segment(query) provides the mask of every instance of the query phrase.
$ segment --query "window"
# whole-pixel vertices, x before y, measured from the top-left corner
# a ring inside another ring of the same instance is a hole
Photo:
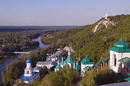
[[[29,74],[29,71],[27,71],[27,74]]]
[[[114,66],[116,66],[116,58],[114,58]]]
[[[116,59],[116,55],[114,53],[113,57],[114,59],[113,63],[114,61],[113,65],[116,66],[117,62]]]

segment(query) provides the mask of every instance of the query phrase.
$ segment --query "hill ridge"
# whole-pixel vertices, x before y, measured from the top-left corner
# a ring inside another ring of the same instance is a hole
[[[74,60],[78,60],[79,56],[81,59],[87,55],[95,62],[97,62],[109,56],[109,48],[111,48],[113,44],[122,38],[129,43],[130,43],[130,15],[118,15],[116,16],[109,16],[109,20],[112,21],[116,22],[116,25],[112,26],[108,26],[106,30],[106,28],[104,24],[95,34],[93,31],[93,29],[98,22],[97,22],[93,24],[80,27],[74,29],[66,30],[58,32],[51,34],[50,33],[50,37],[43,37],[43,41],[52,41],[49,43],[54,43],[56,45],[60,47],[69,46],[69,44],[72,44],[73,50],[74,48],[75,54],[73,56]],[[101,18],[99,22],[102,20]]]

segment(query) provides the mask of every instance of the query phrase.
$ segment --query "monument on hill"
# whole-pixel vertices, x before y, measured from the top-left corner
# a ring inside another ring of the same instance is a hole
[[[106,14],[105,14],[105,18],[106,20],[108,15]]]

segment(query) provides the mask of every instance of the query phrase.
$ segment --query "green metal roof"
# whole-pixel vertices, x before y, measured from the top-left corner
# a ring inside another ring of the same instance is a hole
[[[95,64],[95,66],[97,66],[101,64],[103,62],[101,61]]]
[[[123,80],[130,81],[130,77],[126,78]]]
[[[121,62],[125,62],[129,60],[130,60],[130,58],[129,57],[125,57],[117,61]]]
[[[93,61],[92,63],[90,59],[87,55],[85,58],[83,58],[81,63],[84,64],[93,64]]]
[[[57,64],[56,68],[54,69],[60,70],[61,68],[60,64]]]
[[[126,57],[124,58],[123,58],[119,60],[118,61],[122,63],[129,68],[130,68],[130,58]]]
[[[80,66],[78,65],[76,65],[74,69],[77,71],[81,70],[80,69]]]
[[[128,52],[130,52],[130,48],[126,49],[113,47],[114,48],[110,48],[110,50],[115,51],[119,53]]]
[[[66,63],[73,63],[74,61],[70,55],[68,55],[66,61],[65,59]]]
[[[88,71],[90,68],[90,66],[88,66],[83,69],[86,71]]]
[[[129,44],[123,40],[118,41],[117,43],[115,43],[113,48],[110,48],[110,50],[115,51],[120,53],[123,52],[130,52]]]
[[[62,60],[60,63],[60,65],[65,65],[66,62]]]
[[[91,61],[89,57],[87,55],[85,58],[84,57],[82,61],[85,61],[90,62]]]
[[[108,56],[107,59],[106,57],[103,61],[102,59],[102,62],[105,62],[110,59],[109,58]]]
[[[114,47],[123,48],[129,48],[129,44],[123,40],[122,40],[118,41],[118,42],[114,44]]]
[[[108,57],[103,60],[95,64],[95,66],[97,66],[101,64],[103,62],[107,62],[105,61],[109,60],[109,57]]]
[[[88,62],[82,61],[82,64],[93,64],[93,62]]]

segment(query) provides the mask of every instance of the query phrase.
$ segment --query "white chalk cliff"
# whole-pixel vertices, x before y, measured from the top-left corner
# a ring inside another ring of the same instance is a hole
[[[115,26],[116,24],[113,20],[112,22],[109,18],[105,19],[107,18],[104,19],[99,22],[98,23],[94,28],[93,30],[94,34],[96,32],[104,26],[106,27],[104,28],[108,28],[108,26]]]

